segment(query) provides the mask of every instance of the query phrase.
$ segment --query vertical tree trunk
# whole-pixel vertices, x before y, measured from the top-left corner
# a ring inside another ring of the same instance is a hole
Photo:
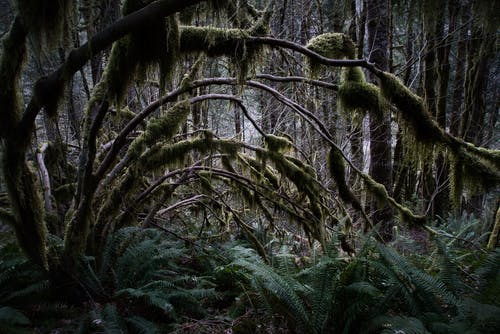
[[[392,194],[392,170],[391,137],[391,128],[390,113],[386,113],[382,116],[370,115],[370,151],[371,155],[370,174],[375,180],[385,186],[389,194]],[[383,70],[388,69],[389,8],[389,4],[387,0],[375,0],[366,2],[366,27],[369,57],[369,61],[374,63]],[[387,241],[392,239],[392,210],[387,206],[376,210],[376,203],[372,203],[373,223],[382,225],[380,231],[383,239]],[[375,81],[375,78],[370,77],[371,81]]]
[[[424,68],[423,88],[424,92],[424,102],[429,113],[436,118],[436,93],[435,88],[437,80],[436,65],[436,27],[438,4],[432,0],[426,0],[423,4],[423,31],[425,43]],[[433,199],[435,195],[436,188],[433,173],[433,165],[432,152],[426,152],[425,156],[421,157],[422,170],[421,179],[421,188],[424,204],[424,208],[429,208],[431,216],[433,213]]]
[[[438,40],[437,56],[438,66],[437,70],[438,80],[438,93],[437,100],[436,119],[439,125],[446,130],[447,108],[448,93],[450,70],[449,56],[451,48],[451,35],[456,27],[456,20],[458,7],[449,2],[448,14],[449,13],[448,33],[445,37],[445,20],[443,16],[438,17],[436,29]],[[435,173],[436,195],[433,200],[433,205],[434,214],[443,217],[449,209],[450,189],[449,182],[448,165],[445,152],[439,152],[435,162]]]
[[[461,113],[463,100],[465,80],[465,73],[467,38],[468,38],[467,34],[470,24],[470,4],[467,4],[460,7],[461,14],[460,23],[461,28],[457,48],[457,55],[455,69],[455,77],[453,85],[453,90],[450,121],[450,133],[455,136],[459,136],[460,134]]]

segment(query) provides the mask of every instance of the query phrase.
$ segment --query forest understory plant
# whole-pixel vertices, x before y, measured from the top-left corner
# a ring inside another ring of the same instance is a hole
[[[0,243],[4,273],[0,274],[0,331],[56,330],[90,332],[166,332],[215,327],[250,332],[288,331],[319,333],[395,332],[461,332],[479,326],[484,333],[494,332],[497,312],[498,254],[500,159],[497,109],[493,110],[498,54],[495,49],[497,3],[412,2],[396,3],[391,9],[360,1],[266,1],[218,0],[0,1],[1,16],[0,91]],[[387,11],[388,21],[375,29],[374,10]],[[400,32],[424,29],[414,46]],[[465,47],[465,64],[449,56]],[[254,313],[265,319],[262,328],[248,320]],[[299,2],[306,9],[304,20],[297,20]],[[463,217],[478,216],[477,222],[456,223]],[[450,61],[462,72],[450,76]],[[452,79],[456,90],[447,95]],[[457,277],[464,278],[464,284],[453,284]],[[447,13],[438,16],[438,6]]]

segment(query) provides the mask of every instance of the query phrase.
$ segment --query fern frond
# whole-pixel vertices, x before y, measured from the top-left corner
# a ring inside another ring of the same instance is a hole
[[[157,334],[161,333],[160,328],[154,323],[142,317],[136,316],[132,316],[134,317],[129,317],[125,318],[126,324],[127,322],[127,327],[131,330],[129,331],[133,333],[144,334]]]
[[[22,313],[18,310],[13,308],[4,306],[5,307],[0,307],[0,333],[23,334],[28,334],[32,332],[29,328],[30,324],[30,320]]]

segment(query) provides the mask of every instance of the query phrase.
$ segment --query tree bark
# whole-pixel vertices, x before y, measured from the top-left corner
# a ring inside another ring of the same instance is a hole
[[[391,196],[392,194],[392,164],[391,141],[391,129],[390,112],[386,112],[378,116],[372,113],[370,116],[370,152],[371,156],[370,167],[370,175],[378,182],[384,185]],[[389,10],[388,0],[375,0],[366,2],[366,27],[369,57],[369,61],[377,65],[377,67],[385,71],[388,68]],[[392,240],[392,228],[393,224],[392,217],[392,211],[387,205],[377,211],[377,204],[372,202],[371,206],[373,214],[373,223],[382,225],[380,231],[383,239],[387,241]],[[371,81],[375,81],[375,78],[370,74]]]

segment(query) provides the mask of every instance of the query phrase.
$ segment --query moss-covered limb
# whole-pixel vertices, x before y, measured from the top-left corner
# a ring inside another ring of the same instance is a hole
[[[459,157],[459,161],[462,163],[464,182],[468,190],[470,190],[473,195],[481,191],[485,191],[492,190],[499,186],[500,182],[500,170],[491,164],[486,160],[477,157],[465,151],[461,151],[455,154]]]
[[[181,124],[184,122],[191,111],[191,105],[187,99],[176,104],[167,111],[163,116],[149,121],[143,134],[134,140],[129,147],[127,154],[132,158],[140,155],[144,148],[153,146],[157,141],[167,141],[173,138],[178,131]]]
[[[336,182],[340,197],[345,202],[350,204],[353,208],[361,213],[369,225],[371,225],[371,223],[367,217],[365,212],[359,200],[354,194],[349,187],[345,176],[346,172],[345,169],[345,165],[343,157],[335,148],[331,148],[327,159],[329,172]]]
[[[420,142],[429,145],[438,145],[448,148],[450,153],[456,159],[451,168],[452,178],[452,190],[454,201],[457,202],[463,182],[463,177],[473,182],[467,182],[472,188],[483,185],[483,189],[490,189],[497,186],[500,182],[500,151],[477,147],[453,136],[447,133],[435,122],[433,118],[426,110],[422,100],[401,83],[393,74],[384,73],[379,75],[381,83],[381,92],[386,98],[397,106],[402,118],[408,123],[409,127],[414,133],[416,139]]]
[[[382,203],[386,203],[392,206],[396,210],[397,210],[402,220],[403,221],[411,225],[420,226],[426,223],[426,216],[420,216],[415,214],[408,208],[399,203],[390,196],[389,195],[385,187],[381,184],[372,179],[370,176],[364,173],[360,173],[360,175],[363,179],[368,190],[376,199]]]
[[[274,152],[281,153],[285,153],[289,151],[293,146],[293,145],[289,138],[274,135],[270,134],[266,134],[264,138],[264,142],[267,149]]]
[[[251,33],[255,33],[258,31],[235,29],[226,29],[207,27],[193,27],[185,26],[181,28],[180,38],[181,52],[186,53],[204,53],[211,57],[222,56],[227,56],[233,59],[232,63],[235,67],[239,83],[243,83],[247,76],[249,71],[262,57],[263,46],[257,43],[248,44],[246,41]]]
[[[46,77],[39,79],[34,92],[33,97],[29,103],[23,116],[22,125],[23,137],[31,138],[31,130],[36,117],[42,108],[48,104],[52,103],[51,99],[47,99],[39,90],[43,88],[43,91],[48,92],[62,91],[60,90],[72,77],[76,72],[80,70],[91,57],[110,46],[112,43],[129,34],[141,30],[147,22],[156,21],[159,19],[169,16],[191,5],[205,1],[203,0],[159,0],[153,2],[142,8],[118,20],[100,32],[94,35],[91,40],[84,44],[80,47],[71,51],[63,65]]]
[[[365,82],[345,81],[339,88],[338,95],[341,109],[352,113],[357,110],[366,111],[376,115],[380,116],[384,113],[383,103],[380,96],[378,87],[370,83]]]
[[[204,52],[210,56],[220,56],[243,55],[245,47],[244,44],[245,40],[250,36],[248,31],[240,29],[228,29],[208,27],[182,26],[180,28],[180,51],[184,53],[193,53]]]
[[[487,249],[492,250],[493,250],[497,247],[498,243],[498,238],[500,231],[500,205],[498,205],[498,209],[495,216],[495,220],[492,231],[489,238],[487,246]]]
[[[150,149],[140,156],[136,165],[139,170],[156,170],[168,166],[175,166],[180,163],[184,162],[188,154],[192,151],[197,151],[201,153],[209,153],[219,151],[233,157],[241,147],[241,143],[230,140],[218,140],[206,136],[202,136],[194,139],[181,141],[174,144],[158,145]]]
[[[381,93],[386,99],[395,104],[400,112],[402,118],[409,124],[410,128],[414,133],[415,137],[419,142],[431,144],[437,143],[450,144],[449,140],[444,131],[438,125],[434,119],[425,108],[422,99],[413,93],[394,75],[384,72],[379,75],[381,87]]]
[[[324,33],[311,39],[306,46],[306,48],[324,57],[332,59],[342,59],[346,58],[351,59],[355,59],[355,45],[351,39],[346,35],[342,33]],[[320,63],[314,58],[308,58],[312,75],[316,76],[319,70]]]
[[[145,22],[141,28],[114,43],[109,60],[103,78],[107,83],[110,98],[119,106],[130,83],[134,80],[142,81],[145,77],[149,68],[153,65],[158,64],[160,71],[160,89],[164,88],[166,82],[170,77],[179,56],[179,35],[178,24],[175,16],[171,16],[166,19],[162,17]],[[126,0],[123,5],[122,9],[123,15],[128,15],[148,5],[151,1]]]
[[[355,58],[355,45],[351,39],[346,35],[342,33],[325,33],[315,37],[310,40],[306,46],[309,49],[325,57],[330,58],[337,59],[348,58],[350,59]]]
[[[364,67],[377,74],[382,72],[372,64],[364,60],[340,59],[332,59],[321,55],[299,44],[285,40],[275,38],[271,37],[259,37],[253,36],[246,39],[247,43],[255,43],[260,44],[267,45],[271,47],[279,47],[289,49],[300,53],[312,59],[313,61],[323,65],[339,67]]]

